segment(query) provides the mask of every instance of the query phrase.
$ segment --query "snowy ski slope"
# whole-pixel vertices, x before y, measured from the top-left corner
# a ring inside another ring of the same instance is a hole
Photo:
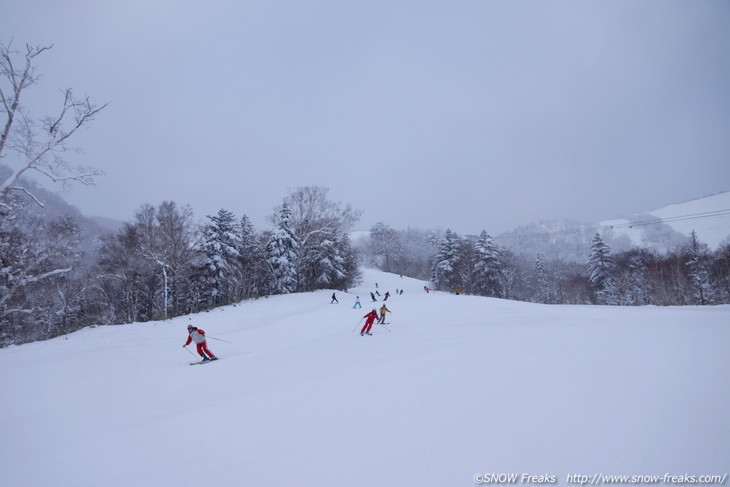
[[[557,484],[567,486],[570,474],[665,475],[724,475],[730,468],[730,306],[667,308],[645,307],[549,306],[423,291],[424,282],[366,269],[364,283],[349,294],[337,292],[339,304],[330,304],[331,291],[271,297],[194,316],[160,322],[88,329],[57,339],[0,350],[0,367],[4,374],[0,423],[0,485],[9,487],[364,486],[471,486],[477,474],[553,475]],[[388,299],[390,331],[376,325],[373,336],[359,336],[358,321],[370,309],[369,294],[377,281],[380,293],[402,288],[405,294]],[[208,340],[221,361],[191,368],[192,355],[182,348],[190,322],[222,341]],[[358,293],[364,309],[351,308]]]

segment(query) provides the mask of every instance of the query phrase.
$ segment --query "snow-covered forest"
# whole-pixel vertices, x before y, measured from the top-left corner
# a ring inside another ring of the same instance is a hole
[[[236,215],[224,209],[196,223],[191,208],[166,201],[158,206],[142,205],[129,222],[116,232],[100,234],[91,240],[85,235],[78,220],[67,216],[44,218],[33,215],[26,218],[23,206],[16,206],[12,218],[4,218],[0,224],[3,281],[0,294],[3,345],[56,336],[91,324],[118,324],[169,318],[231,304],[245,299],[325,288],[346,289],[358,280],[357,259],[349,239],[350,226],[357,220],[357,211],[327,199],[327,189],[322,187],[302,187],[291,191],[272,215],[272,229],[257,231],[245,215]]]
[[[0,221],[3,279],[0,288],[3,345],[52,337],[94,324],[116,324],[165,319],[266,296],[321,289],[347,290],[359,282],[359,265],[429,281],[433,289],[525,301],[556,304],[671,305],[730,303],[730,245],[712,251],[694,235],[678,248],[664,253],[638,248],[614,254],[599,233],[595,234],[583,262],[564,261],[542,253],[533,258],[500,246],[485,230],[478,236],[460,236],[451,231],[394,230],[384,223],[374,224],[369,233],[349,239],[359,212],[346,205],[329,201],[327,187],[302,187],[291,190],[271,215],[271,228],[255,229],[248,217],[224,209],[197,222],[192,208],[171,202],[140,206],[132,220],[113,232],[102,230],[79,215],[46,214],[32,201],[18,197],[11,217]]]
[[[712,251],[694,231],[676,245],[663,250],[635,246],[615,254],[609,245],[610,237],[598,232],[582,244],[586,249],[583,260],[577,261],[543,253],[532,254],[524,248],[513,249],[499,244],[485,230],[479,235],[460,236],[448,229],[444,232],[396,231],[384,224],[374,225],[368,238],[355,242],[363,261],[382,270],[429,280],[434,289],[453,292],[459,289],[462,293],[550,304],[668,305],[715,304],[730,303],[730,244],[726,243]]]

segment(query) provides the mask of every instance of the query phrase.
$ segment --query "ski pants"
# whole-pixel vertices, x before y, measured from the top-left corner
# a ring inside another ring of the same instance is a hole
[[[361,335],[363,333],[371,332],[370,331],[373,325],[374,320],[368,319],[365,323],[361,331]]]
[[[211,351],[207,348],[207,343],[205,340],[204,342],[196,344],[197,350],[199,355],[203,356],[207,355],[208,357],[213,358],[215,357]]]

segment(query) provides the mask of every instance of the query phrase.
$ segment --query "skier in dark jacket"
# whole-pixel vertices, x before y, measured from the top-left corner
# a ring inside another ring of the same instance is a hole
[[[336,297],[336,293],[333,293],[332,298],[331,304],[335,303],[339,304],[339,303]]]

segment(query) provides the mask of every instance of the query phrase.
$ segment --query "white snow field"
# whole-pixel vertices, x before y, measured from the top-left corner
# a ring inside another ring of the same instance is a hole
[[[0,421],[0,485],[9,487],[366,486],[468,486],[478,484],[486,474],[553,475],[555,484],[570,485],[568,475],[725,475],[730,468],[730,307],[651,307],[549,306],[423,291],[424,282],[365,269],[363,284],[348,294],[337,292],[339,304],[330,304],[331,291],[271,297],[197,315],[160,322],[90,328],[57,339],[0,350],[0,367],[4,375]],[[381,293],[403,288],[405,294],[389,298],[389,330],[375,324],[373,336],[359,336],[358,320],[371,308],[369,294],[377,281]],[[203,328],[211,338],[208,346],[222,359],[212,364],[189,366],[194,357],[183,348],[188,322]],[[361,297],[363,309],[353,309],[356,293]]]

